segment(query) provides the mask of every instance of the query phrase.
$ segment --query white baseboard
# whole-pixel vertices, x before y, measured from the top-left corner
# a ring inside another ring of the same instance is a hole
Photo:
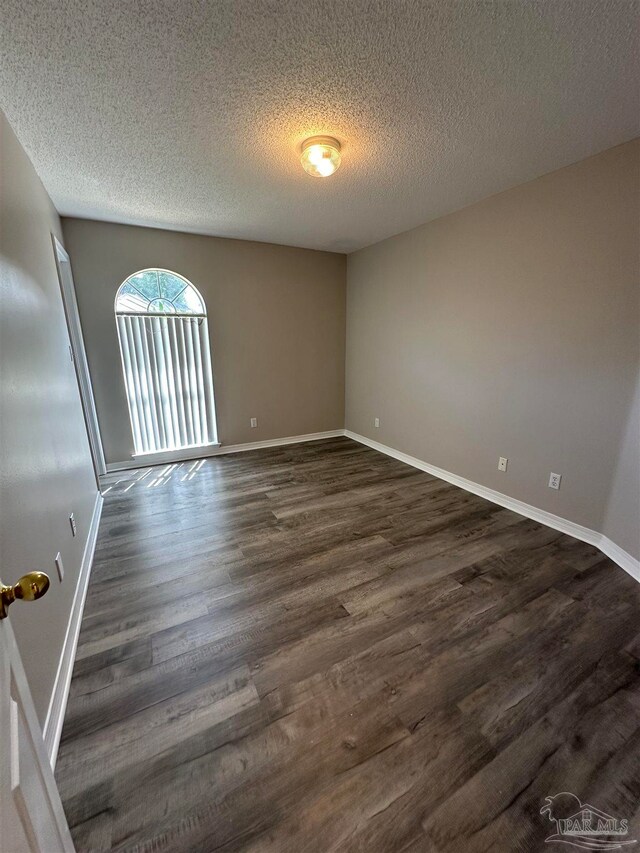
[[[640,561],[624,550],[606,536],[601,535],[600,540],[596,545],[605,555],[622,568],[632,577],[640,583]]]
[[[45,745],[51,766],[55,766],[64,719],[84,607],[95,549],[103,502],[103,496],[97,493],[71,610],[57,672],[43,731]]]
[[[174,451],[155,454],[147,454],[131,460],[107,464],[107,473],[125,470],[137,469],[154,465],[160,465],[214,456],[280,446],[344,436],[344,429],[337,429],[328,431],[266,440],[233,445],[213,445],[191,448],[181,451]]]
[[[343,433],[349,438],[418,469],[424,471],[450,483],[528,518],[593,545],[599,549],[640,583],[640,562],[622,549],[601,533],[531,505],[452,473],[361,435],[347,429]]]

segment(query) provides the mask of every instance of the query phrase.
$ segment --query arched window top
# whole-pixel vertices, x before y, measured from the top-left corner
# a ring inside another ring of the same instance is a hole
[[[155,315],[206,315],[205,303],[198,291],[188,280],[173,272],[161,269],[146,269],[129,276],[118,289],[115,302],[116,314]]]

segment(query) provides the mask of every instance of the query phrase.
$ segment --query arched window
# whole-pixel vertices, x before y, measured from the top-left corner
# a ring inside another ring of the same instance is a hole
[[[206,316],[206,310],[203,299],[195,287],[183,277],[169,271],[158,269],[147,269],[129,276],[119,288],[116,298],[116,314],[160,314],[197,315]]]
[[[197,289],[187,280],[178,274],[162,269],[146,269],[129,276],[118,289],[115,302],[116,319],[135,450],[135,456],[217,444],[217,435],[210,350],[205,303]]]

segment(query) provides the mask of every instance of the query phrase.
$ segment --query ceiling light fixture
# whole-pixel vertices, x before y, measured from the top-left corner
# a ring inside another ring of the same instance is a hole
[[[315,177],[327,177],[333,174],[338,168],[341,162],[340,143],[335,138],[328,136],[313,136],[304,141],[302,145],[301,162],[303,167],[308,174]]]

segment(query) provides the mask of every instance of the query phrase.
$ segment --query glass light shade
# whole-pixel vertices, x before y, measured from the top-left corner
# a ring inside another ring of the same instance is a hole
[[[306,172],[310,175],[316,177],[328,177],[336,171],[341,162],[340,143],[332,137],[324,136],[318,136],[307,139],[302,146],[301,163]]]

